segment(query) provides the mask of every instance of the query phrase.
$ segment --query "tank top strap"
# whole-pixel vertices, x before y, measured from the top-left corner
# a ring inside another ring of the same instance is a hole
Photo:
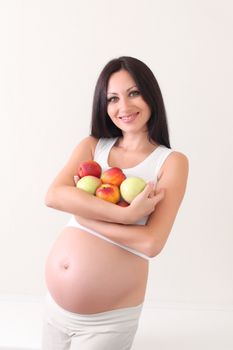
[[[158,175],[161,168],[163,164],[167,158],[174,150],[162,145],[160,145],[158,150],[159,151],[154,154],[155,158],[155,174],[157,178],[157,174]]]
[[[94,154],[94,160],[103,164],[105,167],[108,166],[108,155],[111,148],[115,142],[116,142],[117,138],[100,138],[97,143],[96,146]]]

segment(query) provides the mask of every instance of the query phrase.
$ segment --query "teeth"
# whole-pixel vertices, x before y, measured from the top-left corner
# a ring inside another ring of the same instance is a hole
[[[137,115],[137,113],[133,114],[129,115],[131,116],[120,117],[120,119],[126,120],[130,120],[131,119]]]
[[[131,119],[133,117],[129,116],[131,117],[122,117],[122,119],[127,120]]]

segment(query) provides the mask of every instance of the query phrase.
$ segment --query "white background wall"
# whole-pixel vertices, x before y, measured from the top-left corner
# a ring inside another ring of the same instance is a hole
[[[145,62],[153,71],[161,86],[167,110],[172,147],[188,155],[190,163],[190,176],[186,195],[169,239],[163,251],[151,264],[147,296],[152,302],[182,302],[186,303],[233,305],[233,282],[232,265],[233,261],[232,198],[232,129],[233,109],[232,105],[233,57],[233,6],[231,0],[159,0],[127,1],[95,0],[91,1],[33,0],[18,1],[0,0],[0,33],[1,37],[0,54],[0,153],[1,157],[0,206],[1,219],[0,236],[0,294],[21,294],[39,296],[45,294],[44,266],[47,255],[62,226],[67,222],[69,215],[44,207],[44,196],[51,181],[64,164],[75,146],[89,131],[92,100],[95,83],[101,69],[110,59],[123,55],[135,56]]]

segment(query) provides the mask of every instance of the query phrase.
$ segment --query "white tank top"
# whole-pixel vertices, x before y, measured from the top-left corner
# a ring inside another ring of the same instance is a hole
[[[157,177],[159,173],[161,167],[164,162],[168,156],[173,150],[162,145],[160,145],[151,153],[140,163],[133,167],[129,168],[121,168],[126,176],[126,177],[135,176],[143,178],[146,182],[151,181],[157,181]],[[118,138],[100,138],[96,146],[94,156],[94,160],[100,164],[102,168],[102,173],[110,167],[108,160],[109,154],[111,149],[114,145]],[[71,218],[66,226],[71,226],[80,228],[88,232],[122,248],[128,251],[148,260],[153,259],[146,255],[129,247],[113,241],[107,237],[96,231],[82,225],[78,223],[78,222],[73,214]],[[146,223],[148,216],[146,216],[134,224],[143,225]]]

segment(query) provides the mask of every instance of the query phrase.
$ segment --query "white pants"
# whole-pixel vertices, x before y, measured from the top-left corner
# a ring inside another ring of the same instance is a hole
[[[47,300],[42,343],[42,350],[66,350],[70,349],[75,350],[129,350],[131,347],[138,327],[138,323],[143,304],[133,307],[129,307],[92,314],[79,314],[70,312],[63,309],[57,305],[50,295],[48,295]]]

